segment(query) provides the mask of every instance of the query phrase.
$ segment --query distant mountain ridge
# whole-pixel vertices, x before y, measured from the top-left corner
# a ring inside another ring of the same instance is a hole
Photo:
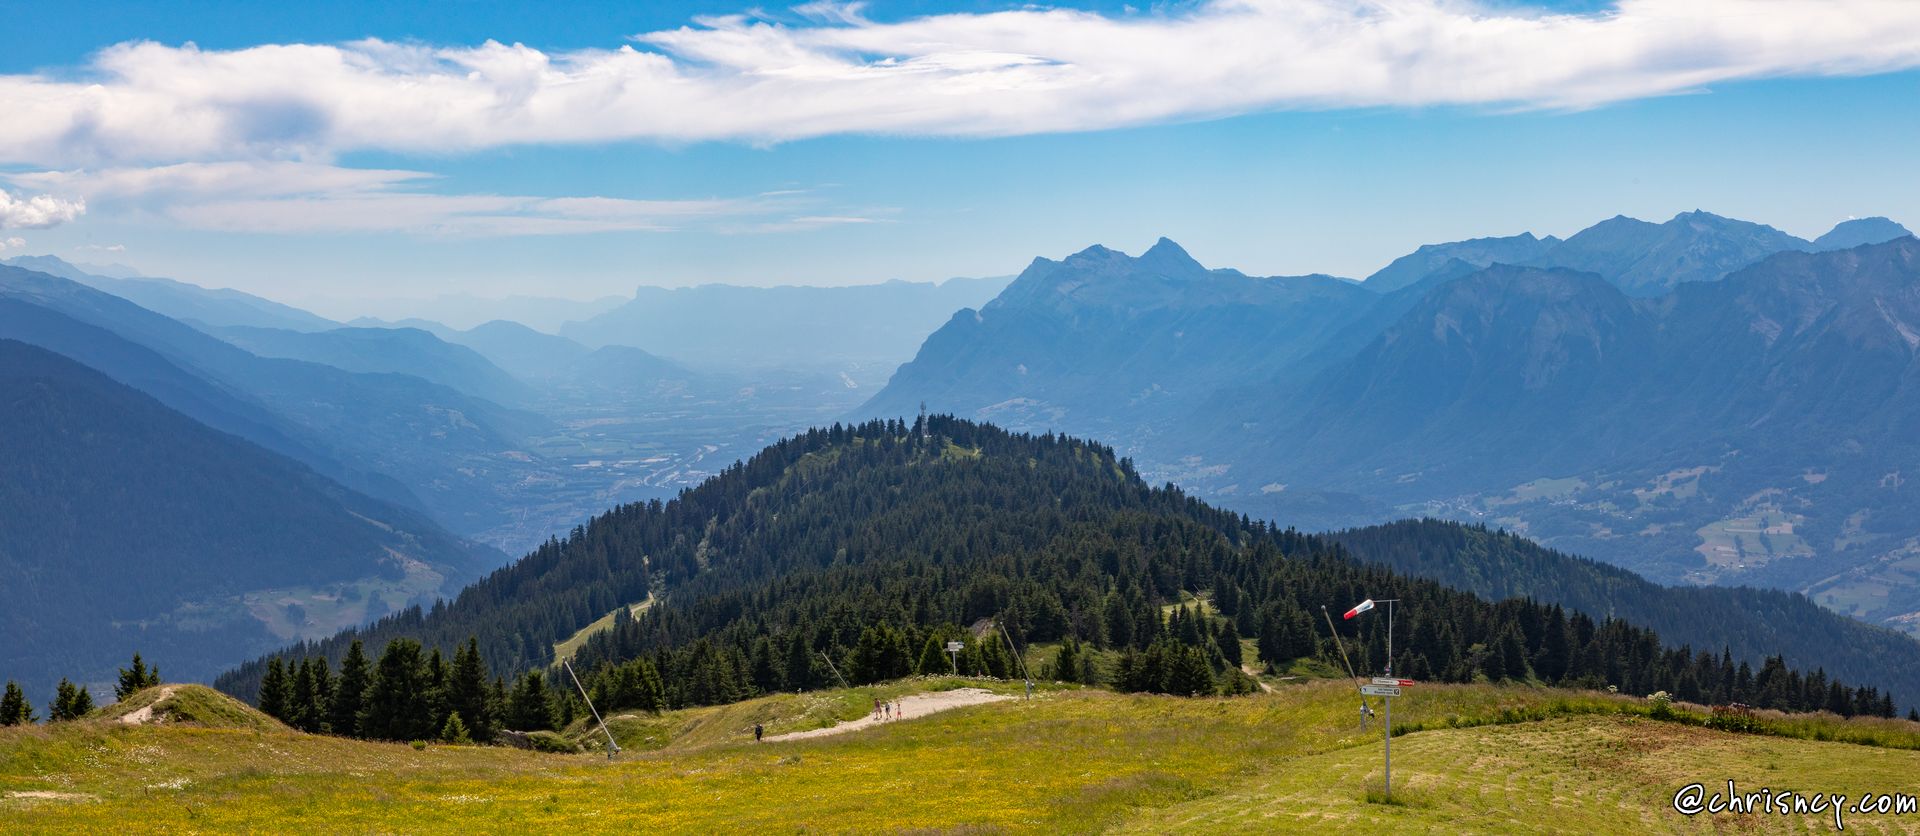
[[[534,396],[532,389],[470,348],[445,341],[427,331],[413,328],[373,328],[349,327],[307,332],[243,326],[212,328],[209,332],[258,356],[302,360],[354,372],[406,374],[504,405],[523,404]]]
[[[1413,253],[1401,257],[1365,279],[1366,289],[1387,293],[1406,288],[1448,268],[1450,262],[1458,261],[1473,268],[1484,268],[1496,263],[1519,264],[1539,258],[1562,242],[1552,235],[1540,239],[1528,232],[1516,236],[1480,238],[1442,244],[1423,245]]]
[[[68,320],[106,331],[157,354],[171,364],[269,415],[274,429],[316,455],[300,460],[358,490],[401,502],[392,486],[404,484],[404,501],[424,509],[456,532],[481,532],[518,512],[509,488],[529,471],[532,458],[521,449],[523,438],[547,429],[547,420],[408,375],[356,373],[305,361],[259,357],[206,333],[112,295],[58,277],[0,265],[0,298],[63,315],[63,320],[25,315],[0,334],[62,351],[72,350],[79,337],[36,324]],[[139,377],[108,367],[101,370],[123,382],[139,386]],[[297,452],[259,437],[266,446]]]
[[[981,305],[1006,285],[1007,279],[957,278],[938,283],[894,281],[879,284],[833,287],[704,285],[682,288],[639,287],[632,301],[583,321],[568,323],[558,333],[590,347],[628,345],[686,363],[737,368],[876,363],[890,366],[909,356],[925,335],[960,308]]]
[[[1913,233],[1902,225],[1887,218],[1877,217],[1850,219],[1835,226],[1832,230],[1813,241],[1812,246],[1815,251],[1827,251],[1881,243],[1904,237],[1910,237]]]
[[[1913,237],[1835,248],[1904,230],[1891,222],[1844,223],[1817,245],[1761,225],[1687,212],[1661,225],[1616,218],[1557,243],[1527,264],[1470,265],[1436,244],[1389,275],[1404,284],[1386,294],[1338,281],[1261,280],[1200,266],[1169,242],[1155,244],[1153,260],[1095,247],[1057,263],[1040,258],[994,302],[953,317],[858,415],[913,415],[920,405],[1031,431],[1064,430],[1110,441],[1157,479],[1171,479],[1229,507],[1315,527],[1339,527],[1416,514],[1496,522],[1565,549],[1620,563],[1662,582],[1761,584],[1812,593],[1823,605],[1920,633],[1920,582],[1895,567],[1920,546],[1920,502],[1900,471],[1920,469],[1911,427],[1920,426],[1920,263]]]
[[[123,298],[174,319],[216,327],[239,326],[310,331],[336,328],[340,324],[300,309],[232,289],[212,289],[170,279],[105,275],[52,256],[19,256],[0,263],[65,278]]]
[[[1154,423],[1184,413],[1198,396],[1245,375],[1278,370],[1303,360],[1318,340],[1361,311],[1374,295],[1356,284],[1325,275],[1255,278],[1230,270],[1207,270],[1176,244],[1164,238],[1137,258],[1097,245],[1060,260],[1037,259],[996,298],[977,310],[962,310],[931,335],[913,360],[900,367],[886,387],[857,412],[862,415],[912,414],[920,403],[1022,428],[1046,427],[1120,438],[1151,432]]]
[[[450,593],[495,563],[490,551],[459,540],[415,513],[353,493],[286,458],[201,424],[64,356],[14,340],[0,343],[0,476],[0,597],[0,667],[44,693],[61,674],[101,683],[135,650],[166,661],[169,677],[203,678],[235,660],[296,637],[325,635],[432,596]]]

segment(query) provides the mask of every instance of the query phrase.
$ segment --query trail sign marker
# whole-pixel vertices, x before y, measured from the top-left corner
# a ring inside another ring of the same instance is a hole
[[[1377,685],[1406,687],[1416,685],[1415,680],[1387,677],[1373,677],[1372,684]]]
[[[1361,693],[1366,696],[1396,697],[1401,695],[1401,690],[1399,686],[1391,685],[1367,684],[1360,687]]]

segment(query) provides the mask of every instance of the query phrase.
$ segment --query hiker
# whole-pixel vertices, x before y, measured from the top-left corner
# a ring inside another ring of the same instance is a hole
[[[764,732],[764,728],[762,724],[756,723],[754,727],[754,733],[756,742],[762,742]]]
[[[884,719],[892,719],[892,702],[890,701],[884,703]]]
[[[874,702],[874,715],[876,719],[880,719],[882,715],[882,702],[876,698]]]

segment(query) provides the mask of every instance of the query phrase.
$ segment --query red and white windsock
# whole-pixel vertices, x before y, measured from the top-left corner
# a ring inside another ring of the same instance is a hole
[[[1343,615],[1343,619],[1350,620],[1358,615],[1369,611],[1375,607],[1375,602],[1371,599],[1366,599],[1358,604]]]

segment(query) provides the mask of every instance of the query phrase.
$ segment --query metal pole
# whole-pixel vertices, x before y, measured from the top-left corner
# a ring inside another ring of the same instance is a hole
[[[1385,729],[1384,756],[1385,769],[1384,780],[1384,800],[1390,804],[1391,798],[1391,733],[1392,723],[1391,714],[1392,696],[1382,698],[1385,704],[1383,725]]]
[[[613,736],[592,703],[580,681],[570,665],[570,661],[562,659],[563,666],[576,686],[596,721],[601,727],[609,742],[608,757],[610,761],[620,750]]]
[[[1350,675],[1355,681],[1357,690],[1360,684],[1357,675],[1345,651],[1344,646],[1340,641],[1326,606],[1322,604],[1323,614],[1329,626],[1330,634],[1341,653],[1343,662],[1348,669]]]
[[[823,651],[819,651],[820,654],[827,663],[830,669],[841,683],[843,687],[850,689],[850,687],[842,675],[841,676],[833,664],[830,657]]]
[[[1387,640],[1387,652],[1385,670],[1386,676],[1391,677],[1393,660],[1392,650],[1393,642],[1394,605],[1398,599],[1389,599],[1388,604],[1389,630]]]
[[[1015,646],[1005,628],[1003,623],[995,622],[1001,633],[1009,646],[1011,652],[1013,652],[1025,679],[1026,693],[1026,699],[1030,700],[1032,696],[1033,682],[1030,671],[1025,664],[1023,656]]]

